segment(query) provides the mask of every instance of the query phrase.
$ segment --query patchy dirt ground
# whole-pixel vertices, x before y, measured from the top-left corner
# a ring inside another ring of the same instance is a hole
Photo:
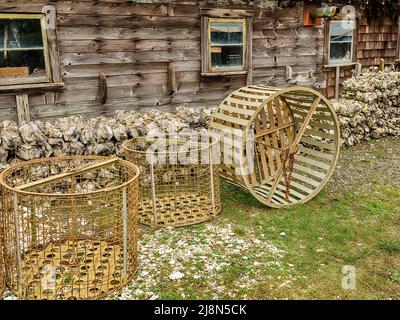
[[[341,149],[340,158],[332,178],[325,189],[330,194],[346,192],[350,190],[358,189],[361,191],[368,191],[375,185],[380,185],[390,187],[400,187],[400,137],[388,137],[380,140],[373,140],[362,143],[354,147],[344,147]]]

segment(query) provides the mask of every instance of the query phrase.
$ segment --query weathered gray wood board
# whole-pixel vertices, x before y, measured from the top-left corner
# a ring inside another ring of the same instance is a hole
[[[262,8],[246,6],[236,7],[246,14],[251,10],[253,15],[253,68],[250,76],[245,75],[211,77],[201,76],[200,9],[211,5],[206,1],[175,1],[175,5],[162,0],[160,4],[135,4],[135,1],[115,0],[44,1],[40,0],[23,1],[0,0],[0,13],[40,13],[46,4],[56,7],[57,26],[56,36],[60,59],[61,79],[65,84],[63,89],[29,92],[29,111],[31,119],[42,119],[82,113],[87,115],[110,114],[119,109],[144,110],[148,108],[171,110],[180,105],[201,106],[215,106],[232,91],[249,83],[283,86],[295,85],[312,86],[318,84],[324,87],[326,79],[322,68],[324,53],[324,36],[323,27],[303,27],[302,5],[298,5],[287,8]],[[17,119],[15,94],[0,92],[0,120]],[[286,79],[287,66],[291,66],[291,80]],[[104,93],[106,79],[107,90],[106,100]],[[209,12],[214,15],[216,9]]]

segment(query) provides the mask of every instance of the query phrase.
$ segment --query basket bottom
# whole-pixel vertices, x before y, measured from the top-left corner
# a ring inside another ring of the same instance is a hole
[[[145,197],[140,203],[139,208],[140,222],[143,224],[155,227],[175,227],[186,226],[201,223],[209,220],[215,217],[221,210],[221,205],[216,205],[214,209],[211,197],[200,193],[187,193],[183,192],[176,194],[156,197],[156,216],[154,216],[153,209],[153,201],[151,197]]]
[[[105,241],[87,240],[80,240],[80,241],[50,244],[45,249],[34,249],[24,254],[22,262],[23,278],[24,289],[22,294],[24,299],[64,300],[87,299],[97,299],[106,295],[109,293],[118,289],[125,285],[126,280],[123,276],[123,250],[121,246],[117,245],[112,245]]]

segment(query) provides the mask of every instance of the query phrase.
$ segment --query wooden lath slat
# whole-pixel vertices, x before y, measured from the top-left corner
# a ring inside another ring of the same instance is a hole
[[[305,134],[327,139],[334,140],[336,135],[332,134],[318,130],[311,129],[307,129],[305,133]]]
[[[230,115],[222,114],[216,114],[215,117],[217,119],[241,126],[245,127],[248,123],[248,120],[246,120],[236,117]]]
[[[269,135],[264,135],[263,138],[264,142],[266,145],[267,155],[268,159],[268,163],[270,170],[270,174],[271,176],[275,175],[275,167],[273,153],[271,147],[269,147],[271,143]],[[267,128],[267,124],[266,117],[265,108],[262,108],[260,112],[261,122],[263,128]]]
[[[269,135],[273,133],[277,133],[275,132],[280,131],[283,129],[289,128],[294,126],[296,124],[293,122],[289,122],[276,127],[275,128],[262,131],[256,133],[254,137],[256,138],[260,138],[264,136]]]
[[[290,152],[293,152],[294,148],[298,147],[297,146],[300,142],[308,125],[309,121],[310,121],[314,114],[316,109],[321,101],[321,97],[317,97],[314,102],[301,127],[290,149],[291,149]],[[272,196],[275,191],[278,184],[281,179],[283,172],[283,166],[280,166],[275,180],[270,193],[268,197],[269,202]]]
[[[275,108],[276,112],[276,116],[278,127],[281,127],[279,130],[279,137],[281,144],[281,148],[282,150],[286,150],[287,146],[287,143],[285,139],[286,135],[285,134],[285,130],[282,126],[285,124],[282,116],[281,103],[281,99],[278,97],[274,99]]]
[[[237,106],[236,108],[245,107],[254,108],[252,109],[259,107],[259,103],[258,102],[254,102],[247,100],[243,100],[230,97],[229,97],[224,101],[227,102],[228,102],[232,104],[236,104]],[[254,112],[253,113],[254,115]]]
[[[292,115],[291,115],[289,107],[287,103],[283,97],[281,97],[282,107],[283,105],[283,112],[286,125],[287,124],[294,124],[290,126],[288,126],[286,131],[288,135],[288,139],[290,143],[293,143],[295,135],[295,123],[293,118],[292,120]]]
[[[273,153],[275,157],[276,164],[278,168],[281,166],[281,159],[279,149],[280,151],[280,147],[278,143],[278,137],[275,130],[275,132],[271,133],[273,144]],[[273,106],[272,101],[268,103],[267,102],[267,106],[271,129],[276,128],[277,126],[275,122],[275,116],[273,110]]]
[[[254,114],[254,110],[241,108],[235,107],[230,105],[222,104],[220,106],[221,110],[223,110],[232,113],[236,113],[241,114],[247,116],[251,116]]]
[[[297,161],[312,165],[325,171],[326,172],[329,170],[330,166],[329,164],[318,161],[312,158],[303,156],[299,154],[296,154],[295,159]]]
[[[303,166],[297,163],[296,162],[293,166],[294,170],[296,171],[300,171],[307,174],[317,178],[324,179],[326,175],[326,173],[317,171],[311,168]]]
[[[296,172],[293,172],[292,175],[292,179],[296,179],[300,181],[304,182],[316,188],[320,186],[320,182],[309,178]]]
[[[259,102],[263,102],[267,100],[270,97],[267,95],[262,95],[252,94],[244,92],[239,92],[241,93],[232,94],[232,97],[234,97],[237,99],[247,98],[254,99],[258,100]]]
[[[303,143],[305,143],[325,149],[333,151],[335,150],[335,146],[332,142],[332,144],[325,143],[320,141],[317,141],[313,139],[307,137],[303,137],[301,141]]]
[[[258,144],[259,140],[257,137],[260,133],[261,129],[261,125],[260,124],[258,116],[255,120],[255,131],[256,135],[255,140],[255,148],[259,147],[260,152],[259,157],[260,155],[263,169],[263,175],[260,174],[260,179],[261,181],[267,177],[268,176],[272,174],[269,170],[268,168],[267,159],[266,160],[267,154],[266,149],[262,143]]]
[[[226,126],[221,123],[213,122],[211,122],[210,125],[211,128],[218,130],[225,133],[228,129],[229,131],[229,133],[235,136],[242,138],[244,134],[244,133],[242,130],[229,127]]]
[[[299,151],[306,154],[323,159],[325,159],[331,161],[333,160],[334,155],[329,153],[322,152],[317,150],[308,148],[304,146],[300,146]]]
[[[325,120],[332,121],[332,117],[330,116],[318,113],[316,113],[313,115],[313,119]],[[296,110],[297,109],[292,109],[293,114],[298,115],[299,115],[303,118],[304,118],[309,114],[304,112]]]

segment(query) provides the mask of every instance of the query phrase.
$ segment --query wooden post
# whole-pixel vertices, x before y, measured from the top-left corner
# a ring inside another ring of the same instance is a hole
[[[20,125],[23,121],[27,121],[28,122],[31,120],[30,117],[29,103],[28,94],[17,94],[16,97],[16,104],[17,110],[18,124]]]
[[[286,71],[285,73],[286,81],[288,81],[292,80],[293,76],[293,68],[290,66],[286,66]]]
[[[385,60],[382,58],[380,58],[379,63],[379,71],[384,72],[385,68]]]
[[[57,22],[56,11],[55,7],[50,5],[45,5],[47,6],[43,6],[42,11],[46,16],[45,22],[50,60],[52,82],[61,82],[61,76],[59,58],[59,51],[57,37]]]
[[[254,81],[253,77],[253,60],[252,62],[253,50],[252,40],[253,32],[253,19],[249,17],[246,20],[247,29],[246,38],[247,47],[246,51],[245,56],[247,67],[247,71],[248,71],[246,80],[246,84],[247,86],[252,85]]]
[[[175,68],[172,63],[169,63],[168,66],[168,79],[167,88],[166,90],[168,95],[171,95],[177,91],[176,74]]]
[[[362,71],[362,65],[361,63],[357,63],[355,69],[355,76],[358,77],[361,75]]]
[[[336,66],[335,85],[335,100],[338,100],[339,96],[340,80],[340,66]]]
[[[100,100],[101,104],[106,104],[108,99],[108,86],[107,79],[105,74],[101,72],[99,75],[99,92]]]

